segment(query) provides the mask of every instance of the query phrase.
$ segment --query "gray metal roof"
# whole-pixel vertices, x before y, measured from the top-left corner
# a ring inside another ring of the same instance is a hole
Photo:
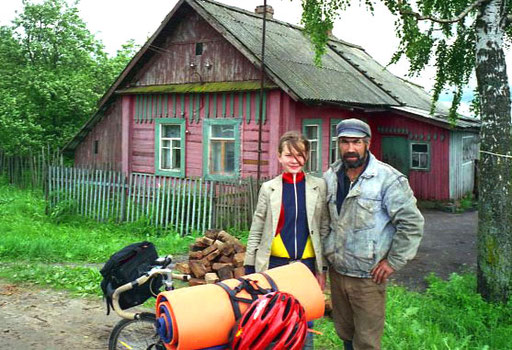
[[[313,63],[314,55],[313,45],[301,27],[270,18],[266,25],[265,65],[267,73],[286,91],[295,98],[307,102],[324,102],[358,106],[387,107],[406,107],[402,111],[452,126],[447,118],[449,110],[438,103],[435,109],[434,116],[430,114],[432,100],[430,95],[421,87],[398,77],[392,74],[376,61],[362,48],[356,45],[331,37],[322,60],[322,66],[318,67]],[[239,48],[258,66],[261,59],[262,18],[254,13],[208,0],[185,0],[211,23],[215,22],[223,35],[232,42],[236,41]],[[470,118],[465,121],[458,119],[455,126],[461,128],[477,127],[480,121]]]
[[[313,63],[314,55],[314,50],[311,42],[303,32],[302,28],[272,19],[267,22],[266,32],[265,63],[266,69],[285,83],[298,99],[306,101],[325,101],[351,104],[381,106],[397,105],[401,104],[370,80],[364,77],[355,67],[340,56],[336,51],[328,46],[326,54],[322,58],[322,67],[318,67]],[[261,60],[262,18],[254,13],[206,0],[187,0],[191,5],[195,3],[205,10],[205,14],[215,20],[230,34],[245,46],[247,50],[259,60]]]

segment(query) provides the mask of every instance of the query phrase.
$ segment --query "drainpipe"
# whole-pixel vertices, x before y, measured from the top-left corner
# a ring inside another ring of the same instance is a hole
[[[264,70],[265,46],[266,27],[267,5],[267,0],[264,0],[263,16],[262,37],[261,62],[261,70],[260,68],[261,76],[260,88],[259,109],[259,113],[258,142],[258,152],[257,175],[257,184],[259,187],[261,175],[261,166],[262,144],[262,114],[263,104],[264,82],[264,76],[265,68]]]

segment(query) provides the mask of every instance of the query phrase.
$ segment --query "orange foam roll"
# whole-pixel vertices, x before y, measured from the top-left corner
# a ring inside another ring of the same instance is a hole
[[[157,299],[156,312],[159,325],[159,332],[168,350],[192,350],[206,348],[228,343],[229,333],[235,323],[235,317],[229,295],[219,284],[210,284],[179,289],[160,293]],[[315,277],[303,263],[294,263],[271,269],[265,272],[274,282],[278,290],[291,294],[300,301],[306,312],[306,317],[308,321],[322,317],[324,313],[324,297]],[[257,282],[258,286],[265,289],[272,288],[265,276],[260,273],[256,273],[242,277]],[[233,289],[239,285],[240,281],[236,279],[230,279],[221,282]],[[246,290],[242,290],[235,296],[250,299],[250,294]],[[249,303],[238,303],[242,314],[248,309]]]

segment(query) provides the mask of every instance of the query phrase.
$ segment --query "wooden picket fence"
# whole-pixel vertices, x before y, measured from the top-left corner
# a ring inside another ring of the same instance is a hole
[[[21,188],[42,189],[44,190],[47,183],[48,167],[52,165],[62,164],[63,160],[62,156],[58,150],[53,150],[49,148],[42,148],[40,152],[36,153],[32,153],[25,155],[9,155],[0,149],[0,176],[5,177],[9,183]]]
[[[226,183],[195,178],[182,179],[156,176],[149,174],[132,173],[128,178],[121,172],[103,170],[55,166],[50,166],[48,172],[48,202],[49,212],[62,211],[69,211],[101,221],[130,222],[143,220],[147,224],[167,229],[172,229],[183,235],[195,231],[203,232],[210,228],[247,230],[250,225],[259,187],[253,179],[242,180],[237,182]]]

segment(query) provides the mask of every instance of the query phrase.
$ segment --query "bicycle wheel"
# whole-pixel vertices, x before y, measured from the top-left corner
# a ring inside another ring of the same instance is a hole
[[[159,336],[157,335],[155,323],[156,315],[149,313],[142,313],[139,319],[130,320],[124,319],[117,323],[110,335],[109,340],[109,350],[125,350],[129,349],[138,350],[147,350],[151,345],[158,344],[151,349],[162,349],[163,347],[159,346]]]

